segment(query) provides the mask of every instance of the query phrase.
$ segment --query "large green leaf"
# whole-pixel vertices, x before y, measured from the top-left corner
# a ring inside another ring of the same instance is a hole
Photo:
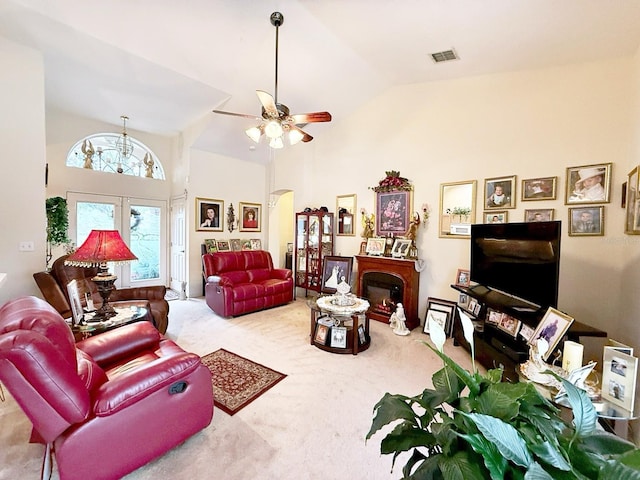
[[[435,437],[431,432],[421,429],[413,428],[405,422],[395,427],[381,442],[381,454],[388,454],[401,451],[407,451],[413,448],[421,446],[430,447],[436,445]]]
[[[556,446],[551,444],[548,442],[544,442],[539,444],[530,444],[529,447],[533,453],[547,464],[552,466],[560,470],[567,471],[571,471],[571,466],[564,457],[563,452],[559,450]]]
[[[487,391],[481,394],[477,399],[477,412],[499,418],[508,421],[517,416],[519,411],[519,399],[522,393],[523,389],[508,388],[513,387],[518,384],[496,384],[490,386]]]
[[[410,398],[403,395],[393,395],[389,393],[385,393],[381,400],[374,406],[375,415],[372,424],[371,428],[366,437],[366,440],[370,439],[376,432],[386,425],[398,420],[405,420],[417,425],[416,414],[407,402]]]
[[[614,460],[609,460],[599,474],[598,479],[603,480],[617,479],[618,480],[640,480],[640,470],[633,467]]]
[[[440,352],[436,349],[426,342],[423,342],[426,346],[436,353],[444,362],[447,366],[451,368],[460,379],[469,389],[470,395],[474,396],[478,394],[480,390],[479,382],[477,381],[476,377],[464,369],[445,354]]]
[[[449,480],[484,480],[486,477],[475,458],[473,459],[470,458],[468,452],[461,451],[450,457],[442,456],[438,457],[438,463],[443,475],[444,479]]]
[[[487,440],[483,435],[478,434],[468,435],[460,434],[459,436],[468,442],[476,453],[480,454],[484,461],[485,466],[488,470],[493,480],[500,480],[504,478],[505,473],[507,466],[507,460],[500,453],[495,445]]]
[[[621,454],[635,450],[635,446],[634,444],[615,435],[604,431],[597,431],[588,436],[580,439],[580,448],[596,453]]]
[[[534,462],[527,470],[524,476],[524,480],[554,480],[554,478],[542,468],[539,464]]]
[[[597,419],[597,413],[593,404],[584,390],[580,389],[565,379],[553,374],[557,378],[561,380],[566,391],[573,415],[573,421],[576,436],[584,436],[589,435],[595,431]],[[543,373],[553,373],[547,370]]]
[[[509,460],[520,466],[527,467],[532,463],[533,459],[529,451],[525,442],[514,427],[497,418],[477,413],[469,413],[464,415],[473,420],[480,431],[489,441],[495,443],[500,452]]]
[[[465,387],[465,384],[461,382],[458,377],[452,369],[445,366],[444,368],[436,372],[432,376],[432,383],[437,391],[442,394],[446,394],[444,401],[452,402],[456,400]]]

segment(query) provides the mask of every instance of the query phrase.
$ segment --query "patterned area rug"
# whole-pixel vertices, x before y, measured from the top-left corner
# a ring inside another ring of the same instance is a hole
[[[287,376],[224,349],[220,349],[202,357],[202,361],[212,373],[212,382],[216,407],[232,416]]]

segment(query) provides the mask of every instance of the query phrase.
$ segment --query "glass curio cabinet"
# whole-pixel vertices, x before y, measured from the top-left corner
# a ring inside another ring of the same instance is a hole
[[[303,212],[296,214],[295,274],[295,283],[297,287],[304,288],[306,294],[308,290],[320,292],[322,284],[322,267],[324,257],[333,255],[334,245],[334,214],[321,211]]]

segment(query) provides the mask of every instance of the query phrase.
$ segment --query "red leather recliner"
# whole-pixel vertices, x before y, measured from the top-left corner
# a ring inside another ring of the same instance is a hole
[[[32,439],[46,443],[45,465],[51,465],[49,452],[53,452],[61,480],[76,479],[117,479],[161,455],[208,425],[213,415],[213,396],[210,372],[197,355],[186,352],[171,340],[165,338],[148,322],[136,323],[94,336],[75,344],[72,332],[59,313],[44,300],[34,297],[23,297],[8,302],[0,308],[0,380],[7,388],[33,424]]]

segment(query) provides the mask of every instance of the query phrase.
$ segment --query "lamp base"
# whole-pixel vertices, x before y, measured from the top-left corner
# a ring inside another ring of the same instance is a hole
[[[97,289],[102,299],[102,305],[95,313],[91,321],[95,322],[104,321],[116,315],[116,313],[114,309],[108,302],[109,297],[114,287],[114,283],[117,279],[117,276],[109,274],[104,274],[100,273],[91,279],[95,284],[96,282]]]

